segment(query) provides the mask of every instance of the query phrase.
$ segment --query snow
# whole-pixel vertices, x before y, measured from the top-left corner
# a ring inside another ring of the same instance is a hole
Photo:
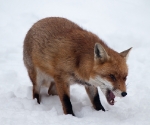
[[[0,3],[0,74],[0,125],[78,125],[96,125],[100,124],[107,125],[150,125],[150,82],[149,84],[150,79],[149,74],[150,60],[149,56],[150,50],[150,0],[123,0],[122,1],[116,0],[95,0],[94,2],[89,0],[84,1],[76,0],[54,0],[43,0],[45,1],[38,0],[34,1],[26,0],[23,1],[19,0],[1,0]],[[71,100],[76,117],[69,115],[64,115],[61,104],[58,96],[48,96],[45,92],[47,88],[42,88],[42,102],[39,106],[36,101],[32,99],[32,85],[29,79],[22,59],[23,41],[26,33],[33,24],[40,19],[51,16],[56,16],[65,17],[75,22],[84,28],[96,34],[108,44],[112,48],[119,52],[129,48],[133,47],[128,59],[129,75],[127,80],[128,96],[124,98],[117,98],[114,106],[109,105],[101,91],[99,90],[101,101],[107,111],[105,112],[94,110],[86,93],[82,86],[74,85],[71,88]]]

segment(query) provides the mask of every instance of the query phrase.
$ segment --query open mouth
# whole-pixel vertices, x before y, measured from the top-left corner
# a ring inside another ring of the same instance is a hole
[[[107,102],[111,105],[114,105],[115,101],[114,98],[115,100],[115,96],[112,91],[108,89],[106,93]]]

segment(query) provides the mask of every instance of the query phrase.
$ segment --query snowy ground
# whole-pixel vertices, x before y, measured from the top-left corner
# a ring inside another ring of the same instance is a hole
[[[95,0],[94,2],[89,0],[84,1],[76,0],[42,0],[31,1],[29,0],[0,0],[0,125],[150,125],[150,60],[149,56],[150,50],[150,0]],[[85,91],[82,86],[75,85],[71,87],[71,99],[76,117],[69,115],[64,115],[62,109],[58,96],[49,96],[43,93],[42,98],[42,102],[39,106],[36,101],[32,99],[32,87],[22,60],[22,52],[23,40],[26,33],[33,23],[42,18],[51,16],[58,16],[65,17],[75,22],[86,29],[95,33],[107,43],[112,48],[119,52],[133,46],[133,49],[130,54],[128,62],[129,68],[129,75],[127,80],[128,88],[128,96],[122,99],[118,98],[114,106],[110,106],[103,95],[100,90],[101,100],[103,105],[107,111],[105,112],[94,110]]]

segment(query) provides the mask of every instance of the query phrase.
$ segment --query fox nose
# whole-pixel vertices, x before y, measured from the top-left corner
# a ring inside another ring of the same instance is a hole
[[[124,98],[127,94],[126,92],[122,92],[121,94]]]

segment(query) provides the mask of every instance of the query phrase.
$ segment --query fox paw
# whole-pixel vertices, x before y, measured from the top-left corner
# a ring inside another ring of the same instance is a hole
[[[105,110],[103,106],[101,105],[97,106],[94,108],[98,111],[101,110],[105,112]]]

